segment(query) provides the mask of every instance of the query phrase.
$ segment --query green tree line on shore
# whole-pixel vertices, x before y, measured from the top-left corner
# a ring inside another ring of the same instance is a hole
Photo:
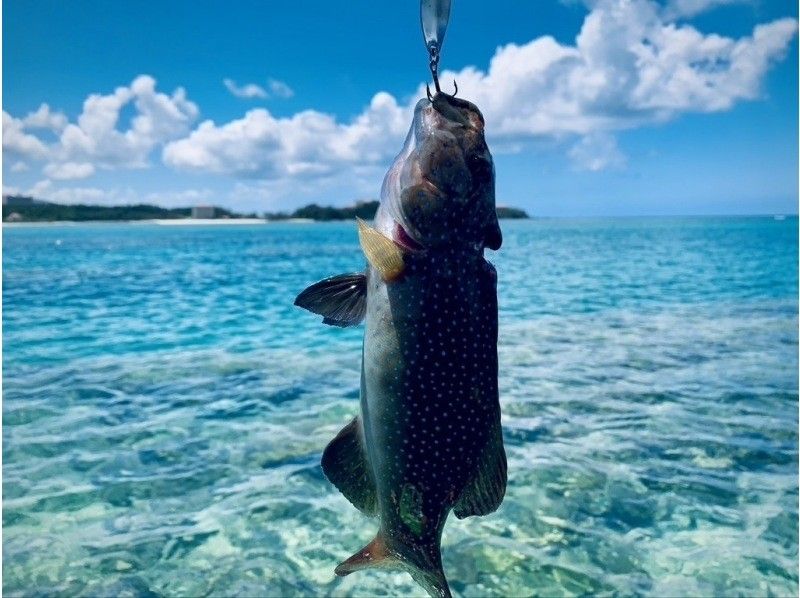
[[[359,202],[353,206],[343,207],[320,206],[316,204],[311,204],[297,209],[292,212],[266,213],[265,218],[272,220],[303,219],[309,219],[317,221],[348,220],[359,218],[369,220],[373,218],[379,206],[378,200]],[[497,213],[499,218],[525,219],[530,216],[522,209],[506,207],[497,207]]]
[[[43,222],[52,221],[129,221],[159,219],[190,219],[192,211],[192,207],[176,208],[167,208],[146,204],[107,206],[79,204],[59,204],[41,201],[21,196],[6,196],[3,201],[3,221]],[[223,208],[215,207],[215,218],[239,218],[244,216]],[[256,213],[248,216],[256,217]]]
[[[89,221],[129,221],[159,219],[186,219],[192,217],[192,208],[167,208],[146,204],[107,206],[76,204],[69,205],[46,202],[23,196],[8,196],[4,198],[2,217],[6,222]],[[262,217],[271,220],[307,219],[317,221],[351,220],[357,217],[367,220],[372,219],[379,205],[377,200],[361,202],[345,207],[322,206],[315,204],[310,204],[290,212],[264,213]],[[498,207],[497,211],[499,218],[529,218],[523,209]],[[257,218],[256,214],[241,214],[219,207],[214,207],[215,218]]]

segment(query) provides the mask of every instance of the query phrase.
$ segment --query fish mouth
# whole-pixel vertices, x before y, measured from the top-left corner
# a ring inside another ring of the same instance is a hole
[[[395,224],[392,236],[393,241],[402,248],[411,252],[417,252],[422,251],[426,248],[413,238],[400,223],[395,221]]]

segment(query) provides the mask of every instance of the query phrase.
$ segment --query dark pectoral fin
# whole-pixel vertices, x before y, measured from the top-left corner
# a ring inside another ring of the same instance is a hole
[[[322,280],[310,286],[300,293],[295,300],[294,304],[324,317],[323,323],[341,327],[355,326],[364,319],[366,308],[366,275],[362,273],[353,273],[340,275]]]
[[[366,514],[371,516],[377,514],[377,500],[375,486],[362,442],[359,418],[354,418],[328,445],[323,453],[322,460],[323,471],[326,476],[345,496],[353,505]]]
[[[496,510],[500,506],[505,493],[507,477],[507,465],[503,443],[501,426],[498,418],[486,446],[478,461],[477,466],[472,478],[462,491],[454,507],[454,513],[460,519],[472,516],[479,516],[488,514]]]

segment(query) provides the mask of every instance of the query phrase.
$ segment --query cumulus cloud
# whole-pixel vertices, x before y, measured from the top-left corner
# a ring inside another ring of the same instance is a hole
[[[231,174],[239,176],[270,179],[287,177],[314,178],[333,174],[346,165],[375,163],[384,161],[399,148],[395,144],[386,141],[402,138],[408,127],[411,111],[410,106],[401,107],[389,93],[381,92],[374,96],[368,108],[350,123],[338,123],[334,117],[312,110],[301,112],[289,118],[275,118],[265,109],[250,110],[243,117],[220,126],[209,120],[202,123],[187,138],[172,142],[164,148],[163,157],[166,164],[175,168]]]
[[[796,32],[797,22],[789,17],[756,27],[751,35],[737,39],[701,32],[689,24],[678,24],[670,19],[702,10],[724,0],[676,0],[664,6],[649,0],[602,0],[593,4],[573,45],[563,44],[546,35],[523,45],[511,44],[498,48],[486,71],[473,67],[442,74],[443,80],[457,79],[462,96],[474,101],[484,112],[490,142],[514,148],[521,141],[544,137],[582,137],[569,153],[582,169],[596,170],[625,162],[610,132],[669,120],[688,112],[711,112],[728,110],[738,101],[756,99],[769,64],[782,56]],[[413,104],[401,105],[387,93],[379,93],[359,116],[347,123],[337,122],[332,116],[310,110],[287,118],[276,118],[263,109],[249,111],[242,118],[220,125],[206,120],[185,139],[168,144],[163,151],[164,161],[172,167],[270,179],[322,177],[344,167],[385,162],[396,152],[409,124]],[[599,155],[602,148],[610,153],[604,159]],[[420,86],[417,98],[425,92]]]
[[[750,34],[737,38],[702,32],[690,23],[691,15],[735,0],[587,0],[588,12],[574,43],[562,43],[549,36],[499,47],[486,68],[470,67],[441,74],[444,81],[457,79],[461,96],[474,101],[484,113],[491,146],[517,152],[533,139],[557,139],[578,168],[592,170],[622,166],[625,160],[614,135],[627,129],[668,121],[687,113],[727,111],[740,102],[758,99],[766,72],[785,53],[797,30],[797,20],[788,17],[755,26]],[[20,159],[46,161],[45,174],[53,178],[78,178],[102,168],[130,168],[146,166],[153,151],[160,149],[163,163],[174,169],[234,176],[246,182],[248,189],[270,197],[302,188],[329,189],[344,182],[376,190],[383,170],[400,147],[410,124],[414,101],[400,101],[388,93],[378,92],[356,117],[345,121],[315,109],[280,118],[263,108],[251,109],[239,118],[221,124],[208,119],[191,129],[199,111],[180,88],[170,96],[155,90],[155,80],[145,75],[107,95],[91,95],[76,123],[65,123],[45,105],[22,120],[3,112],[3,148]],[[249,97],[288,96],[293,92],[284,82],[269,80],[264,88],[224,81],[231,92]],[[58,143],[47,144],[31,131],[44,125],[59,133]],[[120,110],[132,103],[137,113],[128,129],[120,130]],[[424,97],[424,86],[419,86],[414,97]]]
[[[13,117],[3,110],[2,117],[2,127],[3,131],[2,140],[2,146],[4,151],[14,156],[28,158],[36,160],[45,158],[48,153],[48,149],[45,144],[34,135],[24,132],[25,125],[22,120]]]
[[[84,101],[83,110],[76,123],[70,123],[64,129],[52,153],[55,162],[89,162],[97,166],[134,168],[146,166],[151,152],[157,145],[186,133],[199,112],[197,106],[186,98],[186,92],[180,87],[171,96],[155,91],[156,80],[146,75],[140,75],[128,87],[118,87],[112,94],[106,95],[93,94]],[[132,103],[136,113],[127,130],[118,130],[118,123],[122,109]]]
[[[268,96],[267,92],[260,86],[252,83],[239,86],[232,79],[226,78],[223,83],[230,93],[237,97],[245,99],[262,98],[267,98]]]
[[[154,148],[188,133],[199,112],[197,106],[187,99],[185,91],[180,87],[169,96],[156,90],[156,81],[148,75],[141,75],[132,81],[130,85],[118,87],[111,95],[92,94],[84,102],[82,111],[75,122],[70,123],[64,114],[52,111],[47,104],[43,104],[35,111],[20,120],[3,111],[3,149],[13,155],[36,161],[47,161],[42,170],[46,176],[57,179],[73,179],[90,177],[98,168],[134,168],[145,167]],[[120,116],[123,109],[131,104],[135,114],[126,129],[120,129]],[[57,141],[47,143],[31,131],[37,129],[48,129],[57,134]]]
[[[36,112],[29,113],[23,120],[23,125],[27,128],[33,128],[48,129],[58,133],[63,130],[67,123],[67,118],[63,113],[57,112],[52,112],[47,103],[42,103]]]
[[[756,98],[769,64],[783,54],[797,29],[795,19],[783,19],[755,28],[752,35],[737,40],[713,34],[703,34],[693,27],[663,21],[657,4],[644,0],[600,2],[587,16],[574,45],[563,45],[546,36],[523,45],[510,44],[498,50],[486,72],[470,68],[458,73],[446,73],[443,78],[457,77],[461,89],[483,109],[490,135],[500,138],[527,136],[557,136],[623,129],[668,120],[686,112],[709,112],[727,110],[737,101]]]

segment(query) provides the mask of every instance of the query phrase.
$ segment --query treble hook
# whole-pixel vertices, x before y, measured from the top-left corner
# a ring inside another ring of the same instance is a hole
[[[429,47],[429,53],[430,59],[429,66],[435,88],[437,94],[442,93],[440,86],[438,77],[439,49],[437,45],[431,44]],[[426,93],[429,100],[432,101],[432,96],[428,84],[426,84]],[[455,97],[458,92],[458,87],[456,82],[454,79],[454,86],[455,90],[451,97]]]
[[[429,101],[433,101],[433,97],[430,91],[429,85],[426,82],[426,94]],[[453,93],[450,97],[455,97],[458,92],[458,86],[455,78],[453,81],[455,89]],[[442,93],[438,86],[438,80],[435,80],[435,84],[437,89],[437,93]]]

